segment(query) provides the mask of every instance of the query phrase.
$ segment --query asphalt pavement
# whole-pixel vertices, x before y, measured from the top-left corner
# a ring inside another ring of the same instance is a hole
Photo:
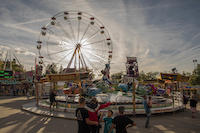
[[[26,112],[21,110],[21,106],[27,103],[34,101],[34,99],[27,100],[27,98],[25,97],[14,97],[0,96],[0,133],[76,133],[77,131],[77,122],[74,120],[70,120],[58,118],[50,117],[46,117]],[[137,125],[134,127],[128,129],[128,133],[199,133],[200,131],[200,106],[198,106],[198,112],[195,119],[191,118],[191,113],[189,109],[188,109],[184,112],[169,113],[165,114],[155,115],[151,117],[150,126],[148,129],[144,129],[145,119],[147,119],[143,116],[138,116],[133,118]]]

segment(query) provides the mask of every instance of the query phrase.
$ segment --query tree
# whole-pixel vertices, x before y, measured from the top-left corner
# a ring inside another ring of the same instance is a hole
[[[182,75],[190,77],[192,74],[190,72],[186,72],[184,71],[183,70]]]
[[[147,79],[146,75],[144,71],[141,71],[139,74],[138,80],[141,81],[143,81]]]
[[[115,73],[111,75],[111,78],[114,79],[121,79],[123,74],[122,72],[117,72],[119,73]]]
[[[58,69],[56,64],[54,63],[50,64],[48,64],[46,68],[46,74],[57,74],[58,73],[57,69]]]
[[[143,71],[142,70],[139,74],[138,80],[140,81],[151,80],[156,80],[159,73],[160,72],[150,72],[146,73]]]
[[[147,74],[146,72],[147,80],[156,80],[159,73],[160,72],[148,72]]]
[[[198,64],[196,69],[194,69],[193,73],[190,79],[190,83],[193,85],[200,85],[200,64]]]
[[[63,73],[63,68],[61,64],[59,71],[60,74]]]

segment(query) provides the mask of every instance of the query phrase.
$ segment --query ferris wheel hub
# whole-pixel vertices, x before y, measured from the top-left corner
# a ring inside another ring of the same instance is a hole
[[[76,46],[76,49],[80,49],[81,45],[79,42]]]

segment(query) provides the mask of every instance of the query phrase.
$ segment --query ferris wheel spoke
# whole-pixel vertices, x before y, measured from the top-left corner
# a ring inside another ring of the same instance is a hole
[[[70,27],[70,29],[72,33],[74,40],[75,44],[76,42],[76,40],[74,31],[72,27],[71,21],[69,20],[68,19],[68,23]]]
[[[88,30],[90,26],[90,25],[89,23],[86,29],[85,29],[84,33],[79,41],[79,44],[81,42]]]
[[[99,66],[103,65],[101,64],[105,64],[107,63],[103,61],[98,59],[99,58],[91,58],[92,62],[97,66],[100,68]]]
[[[87,58],[88,57],[83,55],[85,54],[82,54],[90,65],[91,67],[97,70],[99,69]]]
[[[79,38],[80,26],[80,22],[82,21],[78,20],[78,31],[77,35],[78,33],[76,42],[78,43],[79,42]]]
[[[83,41],[85,42],[80,42],[83,44],[97,35],[100,30],[101,29],[98,30],[93,34],[85,40]]]
[[[66,38],[65,39],[63,39],[63,36],[60,35],[58,36],[58,35],[55,35],[55,33],[52,30],[48,29],[49,31],[51,31],[51,33],[49,32],[49,34],[53,35],[56,38],[60,40],[65,40],[66,42],[71,43],[71,42],[69,42],[69,40],[66,40]],[[56,27],[56,29],[60,29],[64,33],[65,36],[68,36],[65,33],[64,29],[61,26],[59,23],[57,23],[57,26],[55,26]],[[68,37],[67,38],[68,38]]]
[[[50,46],[54,46],[58,45],[57,46],[62,45],[65,46],[63,45],[67,45],[67,47],[73,48],[75,47],[71,45],[64,41],[56,42],[51,41],[47,41],[47,45]]]
[[[66,51],[73,50],[71,49],[66,49],[56,52],[48,54],[48,55],[52,55],[61,53]]]
[[[100,55],[95,54],[91,54],[94,55],[95,58],[99,61],[106,63],[107,63],[107,60],[106,59],[99,56]],[[99,60],[99,59],[100,59],[101,60]]]
[[[58,64],[68,56],[63,56],[60,60],[55,63]]]
[[[63,27],[60,23],[57,23],[58,27],[60,27],[60,28],[63,32],[67,38],[71,38],[71,35],[69,34],[68,33]],[[69,43],[73,43],[74,42],[70,42],[66,41]]]
[[[73,52],[73,50],[70,51],[70,52],[65,55],[58,61],[57,60],[57,64],[64,60],[65,58]]]
[[[100,43],[106,40],[99,40],[101,41],[95,41],[97,42],[88,43],[81,46],[95,45]]]
[[[48,41],[47,40],[47,45],[50,46],[59,45],[59,43],[58,42]]]
[[[103,52],[107,52],[107,50],[98,49],[92,48],[86,48],[82,47],[84,48],[82,49],[89,50],[87,49],[92,50]]]
[[[62,40],[64,39],[60,38],[60,36],[55,35],[55,33],[50,29],[46,30],[50,32],[46,32],[50,34],[48,35],[51,35],[53,39],[54,37],[54,40]]]
[[[91,52],[89,53],[94,54],[102,58],[102,57],[104,54],[104,57],[106,53],[103,53],[103,55],[101,54],[97,54],[96,52],[91,51],[92,49],[91,50],[87,49],[83,49],[87,51],[85,52]]]
[[[99,58],[91,58],[96,61],[94,61],[96,65],[98,63],[100,65],[108,63],[107,62],[103,60],[99,60]]]
[[[97,57],[95,58],[101,59],[101,60],[106,62],[106,60],[99,55],[97,54],[95,54],[90,51],[86,52],[91,55]]]
[[[51,32],[47,32],[51,35],[52,35],[53,39],[56,40],[60,40],[58,44],[56,42],[48,41],[47,42],[47,43],[51,42],[51,44],[56,45],[60,45],[60,42],[65,42],[65,46],[66,45],[74,47],[73,46],[69,44],[72,44],[63,40],[67,40],[65,39],[64,39],[59,36],[55,35],[53,31],[49,29],[47,29]]]

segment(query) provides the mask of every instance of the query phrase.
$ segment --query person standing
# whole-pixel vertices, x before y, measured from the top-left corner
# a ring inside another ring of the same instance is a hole
[[[80,98],[79,101],[79,106],[76,110],[75,113],[78,123],[78,133],[90,133],[89,125],[96,125],[97,127],[98,123],[99,122],[94,121],[91,121],[89,120],[89,116],[88,112],[85,108],[85,98]]]
[[[192,113],[192,118],[195,118],[196,108],[197,103],[197,99],[194,94],[190,100],[190,106]]]
[[[50,113],[52,110],[51,109],[53,105],[53,109],[54,111],[54,107],[56,104],[56,100],[55,99],[56,95],[55,90],[51,90],[50,93],[49,97],[50,95],[49,99],[50,97]]]
[[[121,106],[117,109],[119,110],[119,115],[114,118],[112,122],[112,125],[110,129],[109,133],[112,133],[113,128],[116,128],[116,133],[127,133],[127,130],[125,130],[129,127],[135,126],[136,124],[128,117],[124,115],[124,110],[125,110],[124,106]]]
[[[27,96],[27,100],[29,100],[30,95],[30,91],[28,89],[26,95]]]
[[[150,95],[148,102],[147,99],[147,98],[148,97],[144,96],[144,100],[143,103],[146,115],[147,118],[146,119],[145,128],[148,128],[151,114],[151,109],[150,109],[152,106],[152,99]]]
[[[103,118],[103,114],[101,117],[101,120],[99,121],[104,122],[104,133],[109,133],[109,131],[112,125],[112,122],[113,118],[112,120],[113,111],[112,110],[108,110],[107,115],[107,117]],[[113,131],[110,132],[113,133]]]
[[[183,103],[185,108],[183,109],[186,109],[186,106],[188,102],[188,98],[184,93],[183,96]]]
[[[89,118],[92,122],[93,121],[99,122],[98,116],[98,112],[102,109],[103,109],[111,105],[113,103],[107,102],[109,103],[102,104],[100,105],[95,97],[93,97],[90,102],[90,103],[87,104],[86,109],[88,110],[89,114]],[[99,124],[98,126],[92,125],[91,127],[90,125],[91,133],[99,133],[99,130],[101,126]]]

